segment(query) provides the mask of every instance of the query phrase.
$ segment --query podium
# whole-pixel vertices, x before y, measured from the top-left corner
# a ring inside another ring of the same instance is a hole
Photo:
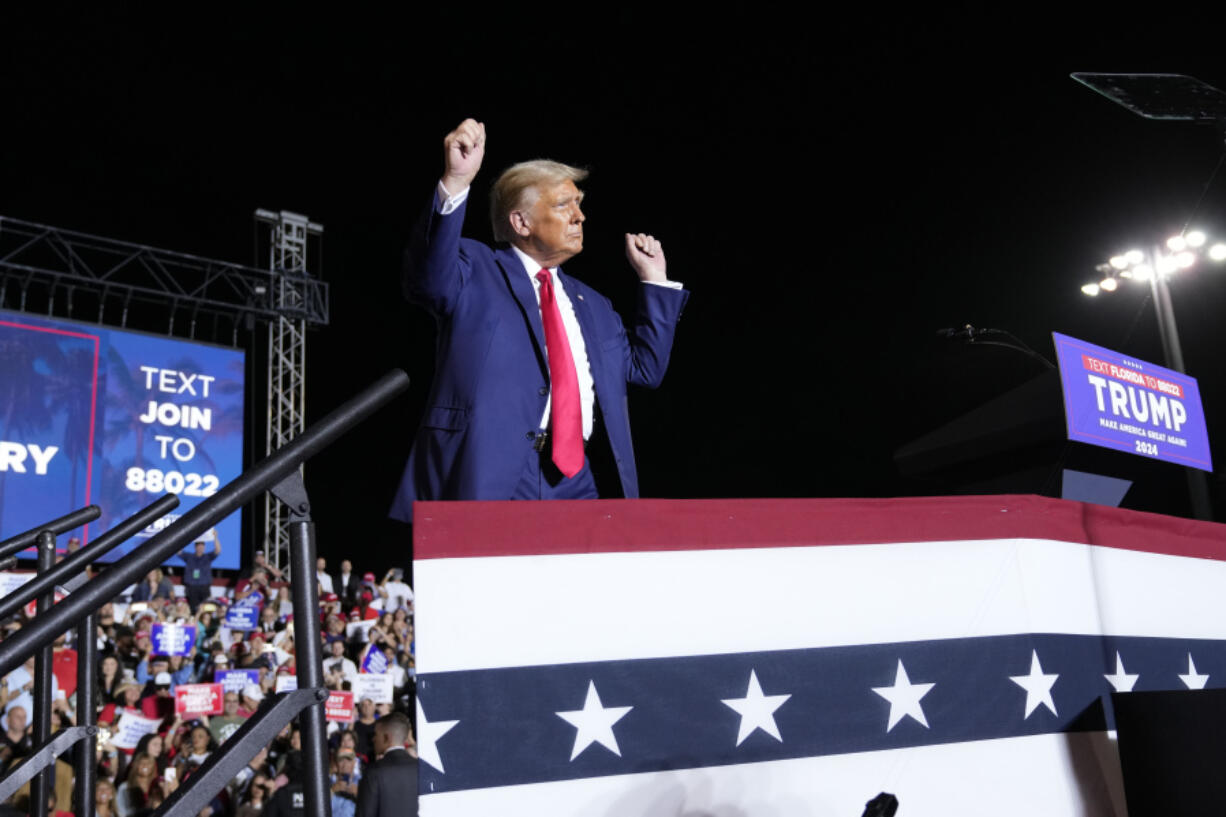
[[[1111,699],[1114,692],[1226,687],[1226,526],[1032,496],[875,499],[418,503],[414,514],[421,814],[428,815],[858,815],[879,791],[897,795],[900,816],[1126,814]]]

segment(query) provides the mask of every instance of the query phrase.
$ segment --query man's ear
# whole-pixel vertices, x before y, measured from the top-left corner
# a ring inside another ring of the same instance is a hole
[[[516,235],[525,238],[531,234],[531,228],[525,211],[516,210],[509,213],[509,219],[512,230]]]

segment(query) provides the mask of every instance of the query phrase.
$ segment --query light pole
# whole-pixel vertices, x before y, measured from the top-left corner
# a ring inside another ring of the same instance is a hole
[[[1101,280],[1083,285],[1080,290],[1087,296],[1096,297],[1102,292],[1113,293],[1125,282],[1150,285],[1165,361],[1168,368],[1186,374],[1168,281],[1180,271],[1189,269],[1205,259],[1220,264],[1226,260],[1226,243],[1219,242],[1209,245],[1207,235],[1199,230],[1191,230],[1169,238],[1165,248],[1155,245],[1148,252],[1136,249],[1113,257],[1095,269],[1103,276]],[[1186,468],[1193,513],[1199,519],[1212,519],[1211,504],[1207,481],[1204,473],[1198,469]]]

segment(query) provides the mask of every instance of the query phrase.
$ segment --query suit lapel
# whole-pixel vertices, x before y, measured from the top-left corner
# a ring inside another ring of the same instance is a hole
[[[558,276],[564,288],[573,308],[580,327],[588,354],[589,362],[593,359],[593,352],[595,348],[592,324],[592,316],[587,302],[583,297],[576,282],[564,274],[559,267]]]
[[[558,276],[565,290],[574,310],[577,321],[580,327],[586,349],[586,354],[597,394],[598,404],[604,397],[602,387],[601,369],[603,362],[597,345],[591,308],[581,292],[576,282],[563,274],[559,268]]]
[[[533,284],[526,274],[522,263],[511,249],[496,251],[495,258],[503,273],[511,292],[519,304],[531,331],[538,360],[546,372],[544,351],[545,347],[542,319]]]

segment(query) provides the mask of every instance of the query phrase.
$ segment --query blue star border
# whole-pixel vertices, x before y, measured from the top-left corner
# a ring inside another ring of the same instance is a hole
[[[1110,700],[1118,656],[1136,691],[1226,687],[1226,640],[1048,634],[1013,635],[706,656],[645,659],[426,674],[418,677],[418,696],[430,721],[459,721],[436,744],[447,772],[421,764],[421,791],[440,792],[611,775],[756,762],[1064,732],[1114,729]],[[612,726],[621,755],[593,743],[571,759],[577,729],[556,713],[583,709],[590,684],[594,684],[604,707],[633,707]],[[741,715],[723,701],[745,698],[751,671],[765,694],[791,696],[772,712],[781,740],[757,728],[737,744]],[[896,688],[900,661],[910,684],[932,686],[915,692],[927,726],[912,714],[901,714],[890,728],[892,701],[876,690]],[[1047,688],[1055,711],[1040,700],[1046,683],[1030,689],[1036,655],[1043,675],[1055,677]],[[1187,680],[1190,656],[1200,677]]]

